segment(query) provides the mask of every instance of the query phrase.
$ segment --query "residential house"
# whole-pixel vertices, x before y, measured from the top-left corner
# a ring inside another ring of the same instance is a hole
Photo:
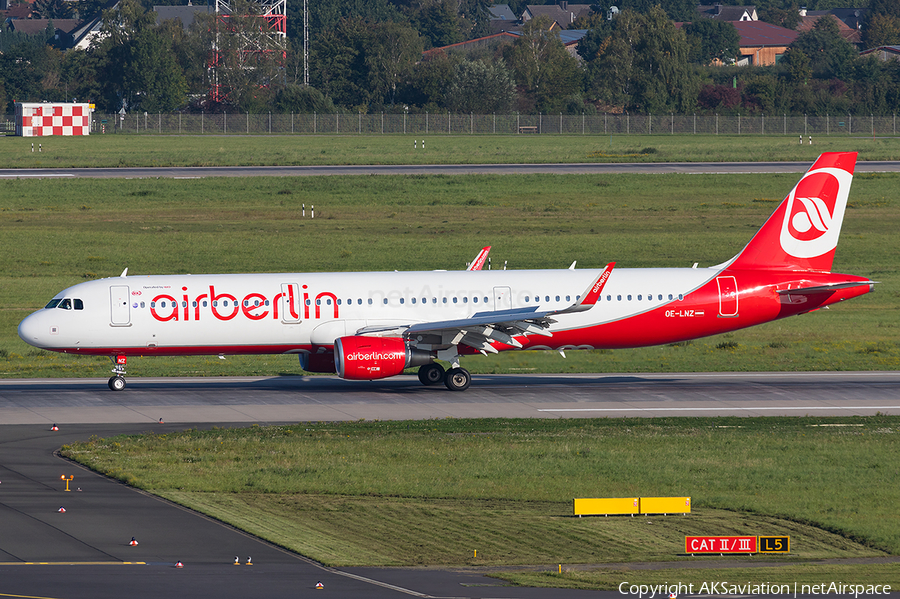
[[[539,16],[547,16],[553,21],[562,29],[567,29],[579,16],[586,16],[591,14],[591,5],[587,4],[571,4],[565,0],[559,0],[558,4],[552,5],[528,5],[522,15],[522,21],[526,22]]]
[[[860,53],[860,56],[867,56],[872,55],[883,61],[893,60],[896,61],[900,61],[900,45],[891,45],[887,46],[882,46],[866,50]]]
[[[737,30],[740,37],[739,49],[740,55],[736,59],[736,65],[741,66],[770,66],[778,63],[790,44],[800,35],[797,31],[773,25],[760,21],[738,21],[732,23]]]

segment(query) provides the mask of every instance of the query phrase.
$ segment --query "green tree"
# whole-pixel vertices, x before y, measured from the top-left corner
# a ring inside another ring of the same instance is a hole
[[[800,23],[802,19],[799,11],[799,7],[795,2],[780,4],[773,4],[757,6],[757,12],[760,20],[768,23],[789,29],[795,29]]]
[[[415,16],[415,24],[418,31],[427,42],[427,47],[441,47],[463,41],[462,22],[457,12],[455,0],[439,0],[424,4],[417,12]]]
[[[288,112],[301,114],[322,113],[334,113],[336,109],[332,101],[315,88],[305,85],[292,84],[280,88],[275,95],[274,106],[277,111],[284,113]]]
[[[873,17],[881,15],[900,17],[900,4],[895,0],[869,0],[868,6],[869,10],[869,15]]]
[[[34,3],[34,12],[40,19],[72,19],[73,13],[71,6],[63,0],[36,0]]]
[[[697,3],[693,0],[620,0],[617,2],[612,2],[621,10],[630,10],[642,14],[649,14],[654,7],[660,7],[672,21],[692,21],[698,18]]]
[[[150,112],[171,112],[185,104],[188,87],[182,69],[174,57],[170,46],[155,29],[148,28],[139,32],[127,45],[123,76],[124,86],[123,92],[131,108]]]
[[[809,80],[812,76],[812,71],[810,65],[810,60],[806,53],[799,49],[795,48],[789,48],[783,56],[780,64],[787,70],[788,81],[796,85],[806,85]]]
[[[310,70],[311,84],[342,106],[348,106],[368,104],[369,96],[364,87],[364,75],[365,67],[362,41],[366,33],[367,24],[359,19],[344,19],[332,30],[320,35],[316,44],[311,47]]]
[[[702,18],[683,25],[683,30],[690,48],[689,61],[705,65],[717,60],[725,64],[732,64],[739,51],[740,36],[732,23]]]
[[[527,111],[533,109],[544,112],[557,110],[563,98],[581,90],[583,82],[583,75],[576,60],[568,53],[560,40],[558,32],[549,30],[552,23],[548,17],[541,16],[526,22],[522,30],[522,34],[503,52],[506,62],[513,74],[522,95],[520,107]]]
[[[423,40],[412,27],[398,23],[387,22],[374,25],[365,40],[364,47],[367,76],[366,80],[376,104],[393,106],[396,102],[398,87],[402,87],[404,81],[411,72],[413,66],[421,57],[423,49]]]
[[[445,104],[447,83],[455,77],[457,66],[460,61],[457,55],[449,56],[441,51],[436,53],[430,53],[417,63],[413,67],[406,85],[404,87],[401,101],[405,104],[418,107],[427,111],[433,111],[446,108]]]
[[[868,48],[874,48],[885,45],[891,45],[900,44],[900,17],[884,14],[879,14],[870,18],[864,32],[865,41]]]
[[[502,64],[489,63],[484,61],[464,61],[458,66],[455,76],[450,84],[446,94],[446,107],[453,112],[485,114],[511,111],[515,105],[516,91],[514,82],[510,74]]]
[[[684,32],[677,29],[658,5],[644,15],[629,10],[621,11],[614,21],[613,31],[598,49],[597,56],[588,63],[590,94],[603,103],[643,112],[688,112],[694,107],[699,89],[699,79],[688,63],[688,45]]]
[[[812,30],[800,34],[789,47],[801,51],[809,58],[811,70],[819,77],[828,78],[835,77],[843,79],[848,76],[853,61],[856,57],[857,53],[853,46],[842,37],[836,19],[829,15],[819,19]]]

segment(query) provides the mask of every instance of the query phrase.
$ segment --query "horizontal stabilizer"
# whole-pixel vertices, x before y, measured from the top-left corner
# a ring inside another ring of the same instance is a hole
[[[815,286],[792,289],[785,289],[776,291],[778,295],[811,295],[825,293],[831,293],[838,290],[862,286],[871,286],[876,283],[873,281],[856,281],[827,285]]]

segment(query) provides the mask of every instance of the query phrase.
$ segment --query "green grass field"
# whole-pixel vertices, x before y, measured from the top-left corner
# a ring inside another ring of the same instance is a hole
[[[900,520],[894,507],[900,502],[900,478],[895,465],[900,459],[900,416],[838,418],[750,418],[535,420],[445,420],[393,422],[312,423],[96,439],[63,447],[62,454],[133,485],[211,515],[329,565],[385,565],[503,566],[533,564],[594,564],[654,561],[706,562],[717,558],[684,556],[685,535],[790,535],[791,554],[778,558],[757,556],[746,561],[772,560],[788,564],[831,558],[868,558],[900,553]],[[573,497],[629,497],[633,496],[691,496],[693,509],[690,515],[572,518]],[[580,584],[607,588],[622,566],[589,574],[578,568],[563,575],[521,574],[529,583]],[[669,569],[670,580],[709,580],[710,573]],[[841,572],[819,564],[806,572],[823,578]],[[629,571],[630,580],[658,580],[657,574]],[[796,569],[786,569],[766,581],[796,577]],[[883,573],[876,568],[873,574],[897,581],[898,568]]]
[[[491,244],[493,268],[565,268],[575,259],[580,267],[599,267],[614,259],[620,268],[713,265],[727,260],[742,248],[795,183],[798,175],[664,175],[398,176],[104,180],[4,180],[0,188],[0,376],[107,376],[109,360],[52,354],[35,350],[17,339],[16,323],[63,288],[87,279],[116,276],[128,266],[130,274],[225,272],[273,272],[462,269],[482,245]],[[569,352],[565,360],[555,353],[521,352],[465,359],[472,372],[609,372],[746,370],[864,370],[900,368],[900,348],[897,343],[898,312],[896,232],[900,227],[896,190],[900,174],[856,175],[834,269],[880,280],[876,292],[834,308],[722,336],[672,346],[610,352]],[[132,360],[130,371],[134,375],[274,375],[300,372],[296,360],[285,356],[229,358],[149,358]],[[311,205],[316,206],[316,219],[308,218]]]
[[[425,150],[414,148],[413,139],[423,139],[420,135],[304,136],[166,136],[117,134],[82,137],[22,138],[12,137],[0,138],[0,163],[6,168],[265,165],[534,163],[592,162],[805,161],[812,163],[822,151],[859,151],[861,160],[900,160],[900,137],[879,137],[817,136],[812,144],[799,144],[796,136],[722,135],[587,135],[494,136],[490,135],[427,135]],[[41,148],[41,152],[31,150],[32,143]]]

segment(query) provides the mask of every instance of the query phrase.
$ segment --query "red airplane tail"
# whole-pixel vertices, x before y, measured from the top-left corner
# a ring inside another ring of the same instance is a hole
[[[743,250],[734,258],[729,267],[735,269],[776,269],[830,272],[842,224],[857,157],[857,152],[834,152],[822,154]]]

